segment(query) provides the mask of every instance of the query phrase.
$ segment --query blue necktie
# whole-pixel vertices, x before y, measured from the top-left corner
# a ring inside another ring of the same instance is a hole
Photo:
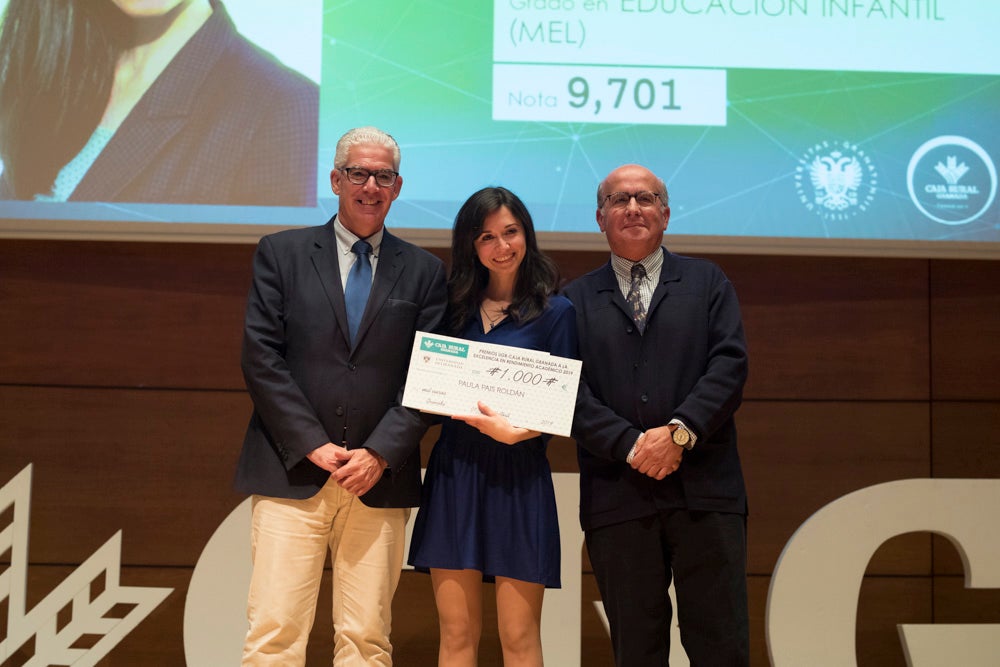
[[[372,246],[366,241],[360,240],[354,243],[351,250],[356,254],[357,258],[349,273],[345,290],[345,298],[351,344],[354,343],[360,322],[366,306],[372,283],[372,269],[370,261]]]

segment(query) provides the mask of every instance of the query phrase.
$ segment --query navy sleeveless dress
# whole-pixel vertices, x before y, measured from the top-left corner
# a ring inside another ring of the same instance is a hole
[[[423,483],[421,505],[415,519],[408,562],[417,569],[473,569],[482,572],[484,581],[494,581],[497,576],[538,583],[551,588],[560,588],[560,549],[558,520],[550,467],[546,455],[547,435],[510,445],[500,443],[460,421],[443,418],[441,435],[433,448]],[[470,321],[462,335],[465,339],[545,351],[557,356],[577,358],[575,311],[567,298],[553,295],[541,317],[518,326],[507,318],[486,332],[478,315]],[[488,396],[482,400],[489,406]]]

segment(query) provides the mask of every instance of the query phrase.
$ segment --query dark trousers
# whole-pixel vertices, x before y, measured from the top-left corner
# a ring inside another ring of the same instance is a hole
[[[609,621],[616,667],[668,667],[670,630],[672,611],[668,591],[673,576],[681,641],[693,667],[744,667],[749,664],[749,631],[746,584],[746,518],[737,514],[680,510],[667,510],[655,515],[586,531],[586,543]]]

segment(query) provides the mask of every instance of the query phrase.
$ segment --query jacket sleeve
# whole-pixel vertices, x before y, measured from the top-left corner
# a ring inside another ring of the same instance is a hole
[[[708,439],[733,416],[742,401],[742,394],[748,371],[748,357],[740,310],[735,290],[719,269],[718,279],[708,297],[708,332],[707,363],[704,372],[687,395],[676,409],[674,415],[682,420],[699,435],[699,445],[702,438]]]
[[[283,450],[291,454],[283,460],[286,469],[291,469],[312,450],[331,440],[314,409],[293,377],[285,358],[287,343],[284,330],[285,298],[280,269],[271,239],[264,237],[258,245],[253,262],[253,279],[248,297],[241,354],[241,366],[248,391],[256,411],[274,442]]]
[[[571,435],[583,449],[600,458],[625,462],[629,452],[642,432],[607,406],[594,395],[586,381],[586,369],[585,367],[578,392]]]
[[[588,364],[584,361],[581,379],[577,394],[571,434],[579,446],[596,457],[623,462],[642,432],[604,403],[592,390],[588,380]],[[578,333],[589,325],[583,304],[585,300],[578,289],[566,289],[565,295],[573,302],[576,315],[576,326]],[[582,358],[579,351],[573,357]]]

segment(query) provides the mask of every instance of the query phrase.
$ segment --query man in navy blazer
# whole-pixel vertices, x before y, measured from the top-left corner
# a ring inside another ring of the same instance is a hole
[[[399,147],[391,136],[375,128],[355,128],[338,141],[331,178],[332,191],[339,196],[339,212],[323,227],[289,230],[263,237],[255,253],[253,282],[248,299],[241,365],[254,406],[236,473],[236,489],[253,495],[252,530],[253,572],[248,604],[249,629],[244,649],[244,665],[303,665],[327,549],[331,552],[333,577],[333,615],[336,665],[391,665],[391,603],[402,565],[405,524],[420,495],[419,442],[428,425],[417,412],[399,405],[415,330],[435,330],[445,311],[446,293],[444,266],[438,258],[392,235],[384,227],[384,220],[401,187]],[[355,327],[348,325],[352,284],[371,289]]]
[[[662,180],[641,165],[625,165],[611,172],[598,188],[596,219],[613,253],[608,264],[572,282],[564,292],[576,307],[583,375],[573,431],[578,443],[581,492],[580,519],[609,622],[617,666],[667,666],[672,611],[667,589],[674,580],[682,644],[693,666],[750,664],[746,591],[746,495],[738,452],[734,414],[740,404],[747,371],[747,354],[739,306],[733,286],[717,266],[705,260],[675,255],[661,246],[670,213],[667,190]]]

